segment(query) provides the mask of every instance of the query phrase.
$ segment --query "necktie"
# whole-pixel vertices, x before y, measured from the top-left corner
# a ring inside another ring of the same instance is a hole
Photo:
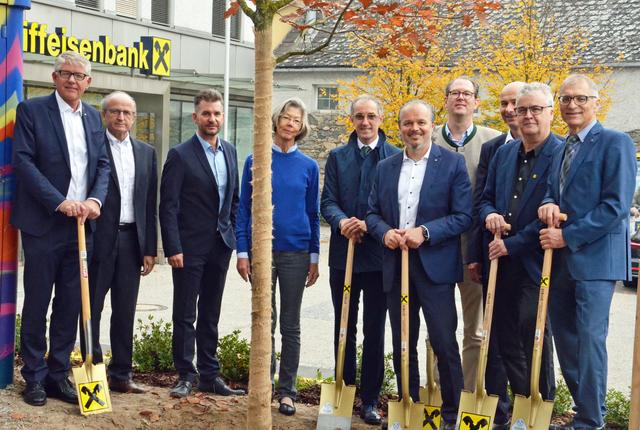
[[[560,193],[562,194],[565,184],[571,165],[572,161],[576,154],[579,146],[580,140],[577,135],[570,135],[567,139],[565,149],[564,157],[563,162],[561,167],[560,180]]]
[[[369,146],[365,145],[360,150],[360,154],[363,159],[367,157],[367,155],[371,152],[371,148]]]

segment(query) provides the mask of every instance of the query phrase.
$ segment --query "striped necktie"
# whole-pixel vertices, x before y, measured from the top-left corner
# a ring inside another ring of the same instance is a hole
[[[367,156],[371,151],[372,150],[368,145],[364,145],[360,150],[360,154],[363,159],[367,157]]]
[[[563,192],[570,168],[573,160],[578,151],[580,140],[577,135],[570,135],[567,139],[565,148],[564,157],[561,168],[560,179],[560,195]]]

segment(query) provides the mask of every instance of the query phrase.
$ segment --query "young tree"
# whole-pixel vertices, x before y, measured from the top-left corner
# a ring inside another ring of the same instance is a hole
[[[370,29],[377,28],[385,32],[393,43],[408,39],[417,50],[424,49],[424,41],[418,36],[434,17],[433,5],[439,5],[441,0],[423,0],[385,1],[375,5],[373,0],[234,0],[225,15],[227,18],[240,10],[253,22],[255,37],[254,147],[252,210],[252,314],[251,361],[249,380],[249,405],[247,413],[247,428],[254,430],[271,428],[270,406],[271,402],[270,367],[271,343],[270,329],[271,321],[271,260],[272,242],[271,161],[271,108],[274,65],[293,55],[308,55],[318,51],[329,45],[334,34],[346,23],[360,29]],[[293,13],[278,18],[290,23],[298,32],[304,32],[315,26],[321,35],[319,43],[305,49],[285,53],[276,59],[273,55],[272,36],[272,22],[282,8],[294,4],[298,9]],[[470,23],[473,16],[483,15],[488,7],[496,7],[495,0],[458,0],[450,2],[450,11],[460,17],[464,23]],[[316,11],[321,18],[311,23],[300,23],[299,19],[309,11]]]

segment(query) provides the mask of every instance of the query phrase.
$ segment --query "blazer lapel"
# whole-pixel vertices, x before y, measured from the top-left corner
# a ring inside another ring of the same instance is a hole
[[[143,144],[130,137],[131,144],[132,144],[134,159],[134,196],[136,201],[144,202],[144,186],[150,174],[144,170],[147,165],[144,152],[142,148]]]
[[[575,156],[571,163],[568,175],[563,192],[569,187],[578,169],[593,149],[596,143],[596,141],[601,130],[601,125],[597,122],[587,135],[585,139],[580,145],[579,151]]]
[[[115,165],[112,152],[110,143],[105,133],[103,133],[104,138],[104,143],[106,146],[106,150],[109,158],[110,166],[110,172],[113,182],[115,183],[115,187],[119,194],[121,194],[121,191],[119,187],[119,182]]]
[[[209,163],[203,148],[197,136],[195,134],[192,139],[192,146],[197,159],[198,159],[205,173],[210,180],[215,190],[217,190],[217,184]]]
[[[399,156],[393,162],[391,166],[390,178],[385,183],[391,187],[391,197],[389,203],[391,206],[392,219],[393,223],[392,227],[398,228],[399,224],[399,216],[398,193],[398,184],[400,175],[400,171],[402,166],[403,161],[403,157]]]
[[[549,168],[553,160],[553,152],[550,150],[553,145],[552,139],[554,135],[550,135],[545,142],[542,150],[536,163],[531,175],[527,180],[526,186],[522,197],[521,204],[522,205],[526,204],[532,193],[537,187]],[[522,211],[518,212],[522,214]]]
[[[56,100],[55,93],[50,96],[49,101],[49,116],[53,126],[53,129],[58,141],[58,143],[64,155],[65,160],[68,168],[70,169],[70,161],[68,148],[60,111]]]
[[[500,169],[501,178],[504,185],[504,192],[501,193],[501,208],[504,214],[508,213],[510,197],[512,195],[514,182],[518,160],[518,152],[520,148],[520,144],[513,144],[507,154],[505,164],[506,168]]]
[[[428,159],[425,173],[421,187],[420,194],[419,205],[422,205],[429,201],[428,192],[431,187],[435,182],[437,177],[440,164],[441,154],[441,150],[439,146],[433,143],[431,145],[431,150]]]
[[[223,140],[219,138],[218,143],[220,145],[222,145],[223,151],[223,156],[225,161],[227,173],[227,183],[225,193],[225,204],[230,203],[232,199],[232,193],[235,186],[232,182],[236,176],[233,173],[236,165],[235,160],[231,160],[232,156],[232,149],[230,144]]]

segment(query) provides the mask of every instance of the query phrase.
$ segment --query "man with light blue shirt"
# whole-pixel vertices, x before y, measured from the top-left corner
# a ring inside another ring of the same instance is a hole
[[[162,173],[159,212],[164,251],[172,270],[174,286],[173,309],[173,335],[172,344],[174,364],[179,375],[179,381],[171,392],[171,397],[186,397],[199,376],[199,390],[224,395],[244,394],[243,390],[231,390],[219,375],[219,363],[216,356],[220,310],[226,275],[231,254],[236,245],[234,228],[239,195],[236,149],[232,145],[217,136],[224,120],[222,95],[216,90],[202,90],[195,96],[192,118],[198,130],[192,138],[176,146],[169,151]],[[197,344],[197,370],[192,363]]]
[[[555,161],[550,172],[546,195],[538,211],[539,219],[549,227],[540,231],[542,249],[555,249],[549,301],[549,311],[555,344],[562,372],[576,406],[576,414],[571,425],[557,427],[564,429],[599,429],[604,427],[607,363],[606,341],[610,308],[616,281],[627,278],[630,258],[628,217],[635,186],[636,164],[634,143],[627,134],[602,127],[596,117],[599,107],[597,86],[586,75],[571,75],[561,85],[559,98],[561,115],[569,130],[563,155]],[[559,213],[567,214],[567,221],[560,224]]]

